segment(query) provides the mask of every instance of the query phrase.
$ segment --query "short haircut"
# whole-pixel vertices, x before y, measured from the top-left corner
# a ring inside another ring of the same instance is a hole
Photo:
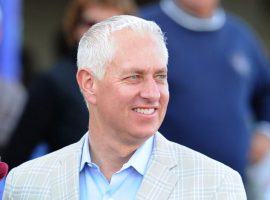
[[[114,16],[94,25],[84,34],[79,43],[77,58],[77,64],[78,68],[90,68],[94,74],[97,78],[102,79],[105,72],[105,66],[113,59],[115,51],[115,44],[110,37],[115,31],[119,31],[123,29],[130,29],[133,31],[140,33],[149,33],[157,43],[157,47],[160,47],[164,61],[167,65],[168,59],[168,51],[167,49],[164,35],[159,26],[154,22],[145,20],[138,17],[127,15],[120,15],[118,16]]]

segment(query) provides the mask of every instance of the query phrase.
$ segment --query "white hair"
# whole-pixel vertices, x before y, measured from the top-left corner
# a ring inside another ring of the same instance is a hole
[[[138,17],[127,15],[120,15],[109,18],[94,25],[84,34],[79,43],[78,49],[77,60],[77,64],[78,68],[82,68],[86,67],[91,69],[94,74],[97,78],[102,79],[105,72],[105,68],[106,64],[110,62],[113,58],[115,51],[115,44],[110,37],[113,32],[121,30],[126,28],[139,33],[144,33],[146,32],[151,34],[157,43],[160,48],[166,65],[168,61],[168,52],[165,41],[165,37],[160,28],[155,22],[145,20]]]

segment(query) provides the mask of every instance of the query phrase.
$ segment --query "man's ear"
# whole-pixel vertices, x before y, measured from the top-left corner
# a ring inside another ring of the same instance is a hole
[[[76,77],[77,79],[78,84],[82,93],[83,93],[85,99],[88,103],[95,104],[96,102],[96,80],[94,75],[91,69],[87,68],[80,68],[82,69],[78,69]]]

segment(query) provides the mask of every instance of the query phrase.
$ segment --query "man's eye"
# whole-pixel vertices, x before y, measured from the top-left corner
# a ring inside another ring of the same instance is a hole
[[[139,75],[132,75],[128,77],[128,79],[133,80],[137,80],[139,77]]]
[[[163,80],[167,79],[167,75],[165,74],[160,74],[156,76],[159,80]]]
[[[132,74],[134,75],[129,75],[124,78],[125,81],[129,83],[138,83],[140,81],[141,77],[139,74]]]

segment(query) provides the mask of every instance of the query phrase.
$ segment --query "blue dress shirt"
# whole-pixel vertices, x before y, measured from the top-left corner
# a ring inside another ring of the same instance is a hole
[[[80,189],[80,199],[83,200],[130,200],[135,199],[138,190],[141,184],[144,175],[147,169],[149,160],[152,152],[154,136],[150,137],[139,149],[137,149],[128,162],[124,164],[120,170],[112,175],[110,182],[107,180],[100,170],[99,166],[92,162],[91,161],[91,156],[89,150],[88,132],[85,136],[81,159],[80,168],[80,175],[79,179]]]

